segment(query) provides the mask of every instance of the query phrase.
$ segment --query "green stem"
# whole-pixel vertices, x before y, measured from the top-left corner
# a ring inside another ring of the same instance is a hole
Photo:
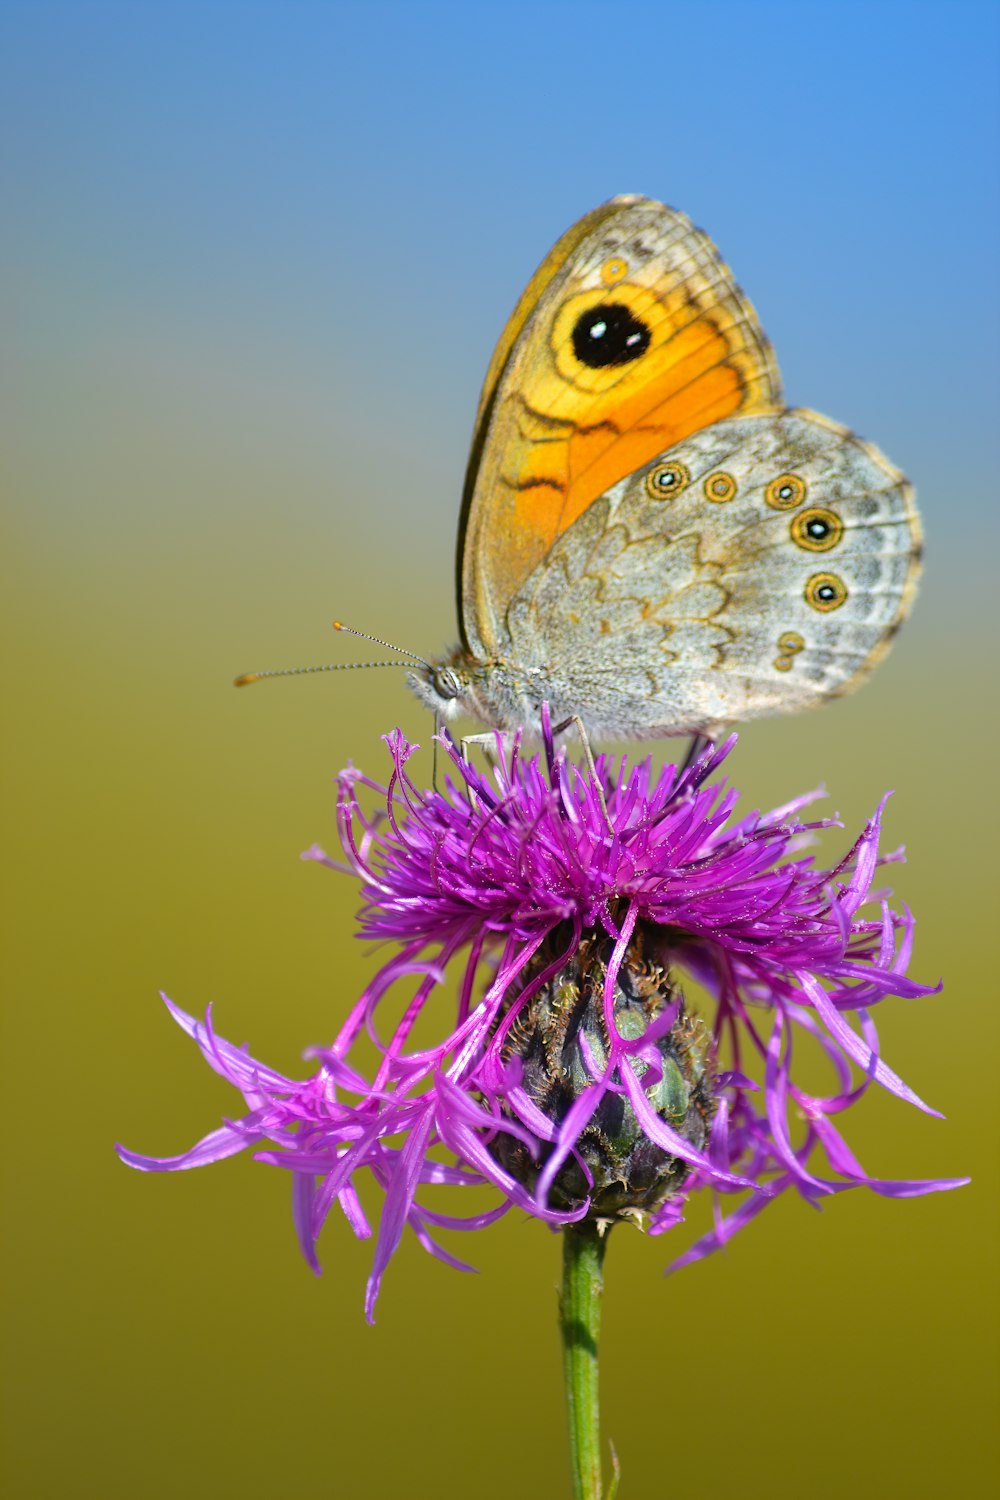
[[[560,1314],[564,1353],[564,1376],[567,1402],[574,1500],[602,1500],[603,1486],[600,1437],[598,1341],[603,1280],[602,1269],[607,1237],[599,1234],[594,1224],[568,1225],[563,1232],[564,1259]]]

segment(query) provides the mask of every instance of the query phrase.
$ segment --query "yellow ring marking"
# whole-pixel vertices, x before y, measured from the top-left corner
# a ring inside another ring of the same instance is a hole
[[[797,475],[785,473],[770,481],[765,490],[765,500],[770,507],[779,511],[793,509],[801,503],[806,494],[806,483]]]
[[[672,461],[657,465],[646,474],[645,483],[647,492],[652,499],[661,501],[675,498],[690,483],[690,473],[683,463]]]
[[[805,646],[805,641],[801,634],[795,631],[785,631],[778,639],[777,645],[780,654],[774,659],[773,664],[776,670],[784,672],[789,671],[793,665],[794,656],[803,650]]]
[[[732,500],[737,492],[737,483],[733,476],[724,471],[716,471],[705,479],[703,486],[704,493],[707,499],[714,503],[725,503]]]
[[[612,286],[624,279],[629,270],[629,262],[623,258],[615,256],[611,258],[604,263],[600,273],[602,282],[607,286]]]
[[[844,529],[842,520],[832,511],[819,507],[811,507],[798,513],[791,521],[790,530],[793,541],[804,550],[819,552],[829,551],[841,541]]]
[[[810,606],[820,612],[829,612],[841,606],[848,597],[848,590],[842,579],[831,573],[819,573],[811,576],[805,587],[804,596]]]

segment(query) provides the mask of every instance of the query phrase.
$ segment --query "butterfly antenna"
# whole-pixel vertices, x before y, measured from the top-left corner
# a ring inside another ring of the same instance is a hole
[[[348,633],[355,637],[380,645],[388,649],[396,651],[429,668],[430,664],[420,656],[383,639],[360,631],[338,620],[334,620],[332,624],[334,631]]]
[[[242,674],[234,678],[234,685],[240,687],[266,678],[299,675],[338,670],[351,670],[386,667],[405,667],[410,664],[406,661],[373,661],[365,662],[327,664],[300,666],[282,669],[272,669]]]
[[[244,686],[268,677],[299,675],[329,671],[408,666],[410,662],[394,660],[313,665],[271,670],[242,674],[234,679],[234,686]],[[359,631],[339,621],[333,621],[333,628],[395,651],[429,669],[431,665],[418,655],[379,638]]]

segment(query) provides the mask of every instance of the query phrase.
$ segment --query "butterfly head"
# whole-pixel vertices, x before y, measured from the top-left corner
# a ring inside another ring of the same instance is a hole
[[[457,646],[441,661],[424,664],[411,670],[406,678],[410,688],[441,722],[450,723],[460,716],[467,716],[490,728],[505,731],[519,730],[532,741],[541,734],[540,703],[549,699],[562,718],[573,712],[560,699],[560,686],[537,667],[516,666],[502,656],[479,657],[463,648]]]
[[[430,709],[435,716],[445,722],[450,722],[462,713],[479,716],[472,674],[467,656],[460,648],[456,648],[445,660],[435,663],[424,663],[407,674],[407,684],[422,703]]]

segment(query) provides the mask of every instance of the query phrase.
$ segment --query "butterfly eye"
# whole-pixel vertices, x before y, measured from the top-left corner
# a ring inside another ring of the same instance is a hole
[[[812,507],[797,514],[792,521],[790,529],[792,538],[796,544],[806,550],[819,552],[829,550],[836,546],[843,536],[843,524],[839,517],[831,511],[817,507]]]
[[[461,687],[457,677],[450,668],[445,667],[436,669],[433,674],[432,682],[435,691],[442,700],[451,700],[457,698],[461,692]]]
[[[724,503],[733,499],[737,492],[737,483],[733,476],[723,471],[717,471],[706,478],[703,487],[706,498],[715,503]]]
[[[771,508],[781,511],[793,509],[801,503],[806,494],[806,484],[799,476],[792,474],[782,474],[768,484],[765,491],[765,501]]]
[[[808,605],[821,612],[829,612],[841,606],[848,597],[847,587],[839,577],[831,573],[820,573],[812,576],[806,584],[804,596]]]
[[[641,357],[649,347],[651,336],[648,326],[635,316],[627,306],[613,303],[602,303],[584,312],[577,321],[572,334],[573,349],[577,359],[589,368],[599,368],[626,364]]]
[[[655,500],[671,499],[680,493],[690,482],[690,473],[683,464],[673,461],[655,466],[646,476],[645,482],[647,493]]]

